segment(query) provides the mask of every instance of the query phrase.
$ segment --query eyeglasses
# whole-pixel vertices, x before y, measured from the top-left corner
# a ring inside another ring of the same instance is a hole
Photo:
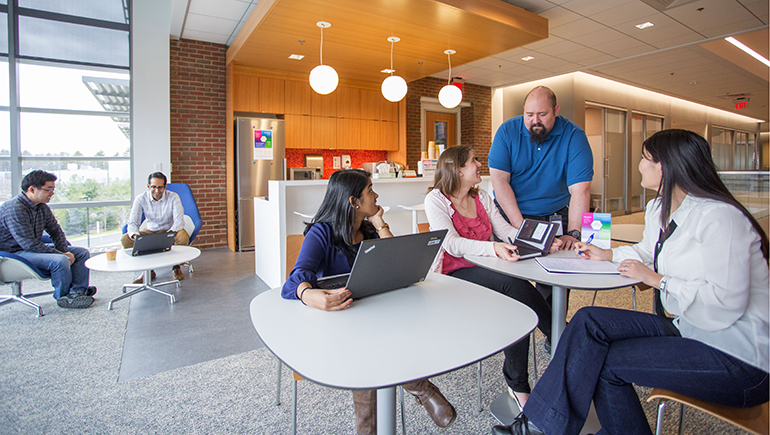
[[[152,190],[165,190],[166,188],[166,186],[150,186],[148,187]]]
[[[55,192],[55,188],[50,189],[44,188],[40,187],[42,188],[39,188],[39,190],[42,190],[46,192],[51,193]]]

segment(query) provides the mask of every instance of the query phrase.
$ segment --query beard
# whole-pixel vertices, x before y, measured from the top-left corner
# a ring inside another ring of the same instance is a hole
[[[549,132],[542,123],[538,123],[536,124],[532,124],[529,128],[530,135],[530,139],[531,143],[538,145],[544,143],[549,133]],[[539,127],[539,130],[535,131],[535,127]]]

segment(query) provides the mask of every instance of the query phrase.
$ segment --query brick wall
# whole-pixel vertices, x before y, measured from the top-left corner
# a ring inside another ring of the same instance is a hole
[[[469,84],[465,84],[463,102],[469,102],[472,106],[461,109],[461,143],[473,146],[476,151],[476,157],[485,165],[482,169],[483,174],[488,174],[487,157],[492,140],[491,129],[491,87]],[[420,158],[422,146],[421,141],[421,111],[420,100],[422,96],[436,98],[441,88],[446,84],[446,80],[432,77],[427,77],[409,83],[406,99],[407,147],[407,165],[413,169],[417,169],[417,162]]]
[[[191,187],[203,221],[203,225],[193,244],[199,248],[227,247],[225,131],[225,45],[183,39],[170,41],[170,75],[171,145],[172,181],[186,183]]]

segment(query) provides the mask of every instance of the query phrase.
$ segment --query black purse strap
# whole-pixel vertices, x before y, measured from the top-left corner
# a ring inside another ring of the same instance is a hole
[[[681,336],[679,330],[675,327],[671,318],[667,315],[663,306],[659,288],[654,288],[654,309],[656,314],[665,324],[668,336]],[[653,264],[655,273],[658,273],[658,259],[663,247],[664,242],[673,234],[677,227],[676,221],[671,220],[665,230],[661,229],[659,234],[659,238],[655,246],[654,253],[654,260]]]

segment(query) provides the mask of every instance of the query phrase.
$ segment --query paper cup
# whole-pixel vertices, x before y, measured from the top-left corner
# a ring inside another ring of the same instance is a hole
[[[117,248],[111,248],[106,251],[106,256],[108,261],[114,261],[116,260]]]

